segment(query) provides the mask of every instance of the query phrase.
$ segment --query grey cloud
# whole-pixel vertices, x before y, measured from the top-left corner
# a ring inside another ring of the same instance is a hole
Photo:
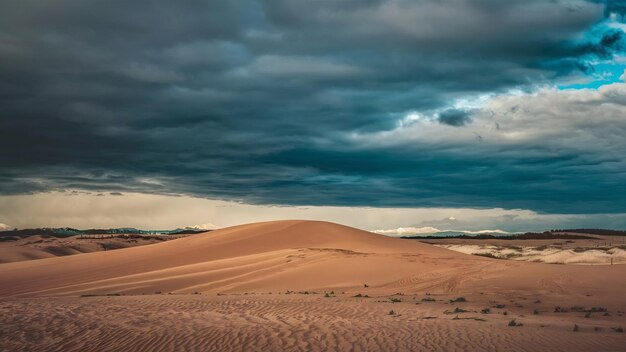
[[[477,148],[474,134],[470,145],[455,141],[450,146],[445,139],[415,146],[365,148],[350,137],[392,132],[408,110],[432,116],[441,110],[440,121],[456,127],[469,123],[469,116],[448,109],[456,100],[485,93],[497,94],[513,88],[528,90],[535,85],[549,83],[599,57],[609,58],[621,48],[608,32],[579,43],[579,36],[604,18],[606,5],[593,2],[462,0],[441,1],[324,1],[185,1],[177,4],[162,1],[106,2],[69,0],[25,1],[0,3],[0,169],[0,193],[15,194],[74,188],[106,192],[183,193],[196,196],[239,200],[257,203],[409,206],[428,205],[529,207],[554,212],[558,205],[544,201],[555,194],[571,198],[578,180],[606,181],[610,177],[579,169],[562,187],[548,169],[558,163],[589,162],[565,150],[567,162],[553,157],[554,149],[537,147],[529,152],[539,161],[529,165],[510,161],[509,169],[484,170],[501,159],[491,150],[477,160],[466,157],[467,148]],[[530,196],[513,192],[507,183],[533,183],[538,194]],[[451,187],[463,180],[462,168],[470,177],[462,188]],[[563,192],[552,193],[539,185],[543,182]],[[596,201],[599,208],[606,209],[610,202]],[[486,144],[491,136],[480,132]]]

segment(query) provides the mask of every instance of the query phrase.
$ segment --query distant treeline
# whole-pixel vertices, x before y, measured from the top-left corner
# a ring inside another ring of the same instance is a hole
[[[522,240],[545,239],[595,239],[595,237],[563,233],[554,233],[550,231],[547,231],[542,233],[528,232],[523,234],[503,235],[489,235],[481,234],[473,236],[466,235],[450,236],[404,236],[401,238],[410,239],[460,239],[479,240],[490,239],[513,240]]]
[[[609,236],[626,236],[626,231],[618,230],[602,229],[584,228],[579,229],[554,229],[549,231],[555,234],[555,232],[560,233],[564,232],[569,233],[578,233],[589,234]]]

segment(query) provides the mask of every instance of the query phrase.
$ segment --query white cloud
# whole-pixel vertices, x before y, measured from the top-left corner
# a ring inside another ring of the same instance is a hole
[[[626,82],[626,69],[623,74],[620,76],[620,80],[622,80],[622,81]]]
[[[381,230],[377,230],[371,231],[376,233],[388,236],[403,236],[424,235],[428,235],[435,234],[443,232],[458,232],[470,235],[487,234],[507,234],[511,232],[509,232],[497,229],[493,230],[478,230],[474,231],[470,230],[441,230],[437,228],[433,227],[425,226],[427,227],[401,227],[393,229]]]
[[[440,232],[442,231],[438,229],[433,227],[400,227],[395,229],[381,230],[377,230],[371,231],[380,234],[394,236],[402,236],[422,234],[430,234]]]
[[[472,123],[459,127],[443,125],[433,119],[411,119],[411,123],[399,123],[396,129],[382,132],[353,134],[349,137],[364,147],[404,146],[408,148],[427,148],[448,149],[460,153],[514,153],[527,152],[526,156],[545,156],[546,150],[556,154],[574,153],[600,159],[605,158],[623,160],[623,152],[626,148],[626,141],[623,137],[626,133],[626,83],[614,83],[595,89],[579,89],[559,90],[552,88],[541,88],[532,93],[524,93],[514,92],[493,97],[485,101],[482,108],[474,110],[472,114]]]
[[[206,224],[202,224],[190,226],[186,226],[185,229],[204,230],[213,230],[217,229],[217,226],[211,223],[204,223]]]
[[[14,228],[6,224],[2,223],[0,223],[0,231],[4,231],[13,229]]]

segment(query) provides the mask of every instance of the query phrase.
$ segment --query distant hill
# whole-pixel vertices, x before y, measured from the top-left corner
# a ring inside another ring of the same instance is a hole
[[[37,235],[55,237],[60,238],[81,235],[111,235],[118,234],[147,235],[170,235],[193,234],[208,232],[212,230],[188,229],[160,230],[142,230],[134,228],[121,228],[99,229],[88,229],[82,230],[71,228],[37,228],[33,229],[17,229],[5,231],[0,231],[0,237],[25,237]]]

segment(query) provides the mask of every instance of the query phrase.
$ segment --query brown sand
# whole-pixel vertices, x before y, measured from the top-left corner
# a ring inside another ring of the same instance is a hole
[[[279,221],[238,226],[158,244],[112,251],[4,264],[0,266],[0,351],[81,351],[272,350],[490,350],[529,351],[552,350],[582,351],[589,350],[620,351],[626,344],[625,335],[611,329],[626,326],[623,314],[626,308],[626,266],[569,266],[499,260],[467,255],[412,240],[394,239],[331,223],[306,221]],[[602,307],[606,312],[586,313],[593,307]],[[458,296],[463,296],[468,302],[449,303]],[[511,318],[524,326],[508,327]],[[566,308],[567,312],[554,312],[555,305]],[[491,308],[488,314],[480,313],[483,308]],[[352,297],[358,294],[370,297]]]

